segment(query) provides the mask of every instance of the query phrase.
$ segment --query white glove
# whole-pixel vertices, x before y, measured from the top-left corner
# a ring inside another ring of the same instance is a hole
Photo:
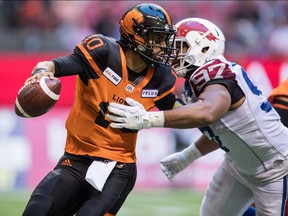
[[[138,130],[145,129],[153,127],[163,127],[164,125],[164,117],[163,112],[146,112],[145,107],[144,109],[143,105],[136,101],[131,98],[126,98],[126,101],[129,106],[112,102],[109,104],[108,109],[112,114],[107,114],[107,118],[114,122],[110,124],[111,127],[116,128],[125,128],[134,130]]]
[[[169,180],[172,181],[177,174],[183,170],[193,162],[193,161],[202,156],[202,154],[194,144],[193,142],[192,144],[180,152],[175,153],[167,156],[160,161],[160,166],[162,170]]]

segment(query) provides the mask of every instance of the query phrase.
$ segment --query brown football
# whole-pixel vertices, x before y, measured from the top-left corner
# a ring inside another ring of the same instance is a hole
[[[55,105],[58,100],[60,96],[61,88],[61,81],[57,78],[51,79],[47,76],[43,76],[38,83],[30,83],[26,84],[20,89],[16,98],[15,105],[15,112],[18,116],[27,118],[40,116],[48,112]]]

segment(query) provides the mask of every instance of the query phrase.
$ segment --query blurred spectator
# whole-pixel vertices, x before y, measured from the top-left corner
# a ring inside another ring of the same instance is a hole
[[[114,37],[118,32],[117,20],[124,11],[124,8],[135,5],[135,1],[57,1],[47,0],[31,1],[33,0],[19,1],[14,0],[6,1],[0,1],[0,52],[9,51],[42,52],[42,50],[51,51],[69,51],[74,48],[69,44],[74,44],[78,42],[86,35],[93,33],[99,33]],[[253,57],[280,56],[284,58],[288,57],[287,45],[284,38],[288,33],[288,3],[285,1],[180,1],[154,1],[169,11],[175,24],[179,20],[188,17],[199,17],[213,20],[218,26],[222,28],[226,36],[228,42],[226,48],[227,55],[238,59],[238,60],[248,55]],[[225,13],[222,12],[224,8]]]
[[[268,48],[270,49],[272,57],[279,58],[288,57],[288,48],[287,50],[288,44],[288,38],[287,40],[288,32],[288,18],[286,17],[287,18],[280,23],[278,23],[278,26],[272,31],[271,31],[268,43]]]

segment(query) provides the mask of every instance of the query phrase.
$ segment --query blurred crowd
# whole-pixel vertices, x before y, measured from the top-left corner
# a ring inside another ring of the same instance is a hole
[[[29,0],[17,1],[13,0],[7,1],[0,0],[0,52],[13,52],[18,51],[31,52],[72,51],[76,44],[86,36],[93,33],[99,33],[117,38],[119,38],[118,29],[118,23],[121,16],[129,7],[140,3],[140,1],[63,1],[43,0],[33,1]],[[226,54],[238,58],[244,55],[255,57],[267,57],[288,58],[288,2],[286,1],[148,1],[156,3],[164,7],[171,15],[174,24],[181,19],[189,17],[200,17],[210,20],[219,26],[226,36]]]

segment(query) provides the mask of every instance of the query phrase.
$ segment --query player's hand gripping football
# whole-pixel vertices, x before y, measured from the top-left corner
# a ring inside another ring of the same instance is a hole
[[[32,84],[36,82],[39,83],[41,79],[43,76],[47,76],[51,79],[54,79],[54,74],[52,72],[42,71],[41,72],[33,75],[27,79],[26,79],[25,83],[32,83]]]
[[[126,98],[126,103],[131,106],[128,106],[112,102],[109,104],[108,109],[112,114],[107,114],[107,118],[108,118],[114,122],[110,124],[111,127],[116,128],[125,128],[135,130],[140,130],[146,128],[150,128],[151,126],[149,119],[149,115],[146,111],[142,104],[136,101],[131,98]]]

